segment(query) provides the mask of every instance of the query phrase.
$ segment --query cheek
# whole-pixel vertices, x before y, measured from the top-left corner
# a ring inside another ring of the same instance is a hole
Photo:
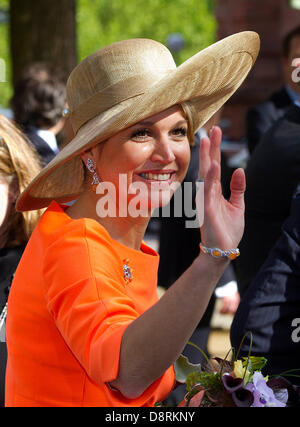
[[[124,163],[123,161],[124,166],[126,165],[128,171],[132,171],[143,165],[150,158],[151,154],[151,148],[148,146],[137,145],[135,148],[126,153],[124,153]]]
[[[99,159],[99,163],[98,172],[100,181],[113,183],[118,195],[120,190],[122,193],[126,187],[128,189],[134,180],[134,172],[145,164],[151,153],[151,146],[144,144],[129,143],[107,146],[103,150]]]
[[[118,150],[113,153],[110,153],[110,156],[107,156],[109,164],[113,165],[116,171],[123,173],[130,172],[132,171],[144,163],[149,157],[151,153],[151,146],[144,144],[132,144],[124,144],[124,146],[119,147]]]
[[[123,150],[119,153],[118,162],[115,162],[115,174],[126,174],[127,176],[128,184],[134,181],[134,176],[137,170],[144,167],[148,162],[151,155],[152,150],[150,146],[145,144],[135,144],[132,148],[132,145],[125,150]]]

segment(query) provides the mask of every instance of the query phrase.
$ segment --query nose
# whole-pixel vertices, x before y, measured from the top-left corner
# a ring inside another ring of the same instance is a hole
[[[164,164],[168,164],[174,161],[176,158],[175,154],[174,154],[172,141],[169,140],[168,137],[161,136],[156,142],[154,150],[151,157],[151,161],[155,163],[155,162]]]

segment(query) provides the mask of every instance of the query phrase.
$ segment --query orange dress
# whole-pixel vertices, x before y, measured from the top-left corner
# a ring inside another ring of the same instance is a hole
[[[6,377],[6,406],[152,406],[170,393],[174,383],[174,371],[172,366],[137,399],[126,399],[117,391],[113,390],[106,384],[117,377],[122,335],[129,324],[158,300],[156,285],[159,256],[143,242],[140,251],[129,248],[112,239],[106,230],[96,221],[85,218],[77,220],[71,219],[59,204],[53,201],[41,218],[29,241],[16,272],[9,297],[6,327],[8,354]],[[126,258],[133,276],[131,281],[125,279]]]

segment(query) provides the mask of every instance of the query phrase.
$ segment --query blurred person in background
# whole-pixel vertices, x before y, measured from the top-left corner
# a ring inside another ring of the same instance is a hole
[[[249,152],[252,154],[262,137],[267,131],[278,119],[284,115],[288,108],[292,105],[294,101],[298,100],[300,93],[300,88],[295,79],[294,72],[297,65],[295,61],[297,57],[300,58],[300,26],[297,26],[285,36],[282,42],[282,52],[281,61],[283,73],[284,85],[278,90],[271,94],[270,98],[254,107],[249,110],[246,119],[246,135]]]
[[[14,94],[11,100],[11,106],[15,121],[26,134],[35,147],[42,161],[43,167],[52,160],[59,151],[59,146],[56,137],[63,128],[65,120],[63,114],[66,104],[66,99],[65,80],[59,69],[48,63],[35,63],[25,68],[20,78],[16,84]]]
[[[231,326],[231,345],[238,349],[241,343],[241,356],[246,357],[250,349],[252,356],[264,356],[268,362],[263,371],[264,375],[279,375],[289,370],[299,370],[300,350],[300,320],[299,316],[300,296],[299,278],[300,274],[300,184],[298,184],[291,205],[291,214],[283,224],[281,233],[265,262],[257,274],[253,279],[237,311]],[[300,385],[299,372],[288,372],[292,376],[286,378],[296,385]],[[249,336],[248,331],[252,332],[252,344]],[[245,339],[241,342],[245,334]]]
[[[0,334],[1,338],[0,347],[0,406],[4,406],[4,388],[6,360],[7,356],[5,338],[5,320],[6,304],[12,278],[25,247],[25,246],[40,215],[40,211],[18,212],[15,211],[15,203],[18,196],[33,178],[40,170],[39,160],[29,141],[26,140],[22,134],[13,124],[10,120],[0,114],[0,298],[1,328]]]
[[[300,102],[296,101],[288,110],[283,117],[276,122],[263,137],[250,158],[246,170],[247,187],[245,194],[245,230],[240,245],[241,255],[236,261],[236,270],[239,291],[242,298],[253,279],[265,261],[276,242],[280,236],[283,223],[290,214],[291,202],[295,191],[300,180]]]

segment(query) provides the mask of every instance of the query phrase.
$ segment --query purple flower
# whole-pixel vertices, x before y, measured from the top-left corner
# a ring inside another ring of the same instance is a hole
[[[231,395],[234,402],[237,407],[248,407],[253,406],[254,399],[253,394],[252,392],[245,388],[241,388],[231,394],[233,395]]]
[[[222,381],[225,388],[231,395],[232,399],[236,406],[241,407],[248,407],[252,405],[253,401],[253,397],[251,392],[250,391],[243,388],[243,379],[234,377],[227,373],[225,373],[222,377]]]
[[[276,399],[275,395],[272,389],[268,387],[264,378],[261,372],[256,371],[253,376],[253,383],[248,383],[245,387],[245,389],[249,390],[253,395],[254,400],[252,406],[253,407],[267,407],[271,406],[278,407],[285,407],[287,403],[284,403]]]
[[[225,388],[225,389],[231,393],[241,388],[243,384],[243,380],[240,378],[236,378],[227,373],[226,373],[222,375],[222,381]]]

